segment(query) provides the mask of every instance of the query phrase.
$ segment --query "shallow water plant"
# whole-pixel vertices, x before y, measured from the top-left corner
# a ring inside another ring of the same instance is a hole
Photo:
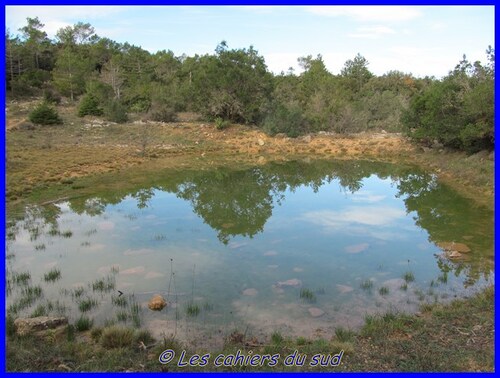
[[[306,288],[302,288],[300,291],[300,295],[299,293],[300,298],[307,302],[312,303],[316,301],[316,295],[311,290]]]
[[[56,281],[61,278],[61,274],[60,270],[54,268],[44,275],[44,278],[45,282],[52,282]]]
[[[413,273],[414,272],[408,271],[403,275],[403,279],[408,283],[415,281],[415,278]]]
[[[373,281],[371,280],[366,280],[362,282],[360,286],[363,290],[370,290],[373,286]]]
[[[186,312],[188,316],[195,317],[199,315],[200,311],[201,311],[199,306],[196,304],[192,302],[189,302],[186,308]]]

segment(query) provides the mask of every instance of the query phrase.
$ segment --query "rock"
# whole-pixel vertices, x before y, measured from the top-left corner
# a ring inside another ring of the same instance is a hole
[[[310,135],[307,135],[303,137],[302,136],[301,140],[307,143],[310,143],[312,139]]]
[[[259,293],[258,292],[255,288],[248,288],[244,290],[243,290],[242,294],[246,296],[255,296]]]
[[[148,304],[148,308],[154,311],[161,311],[167,304],[167,303],[161,295],[154,295],[150,300]]]
[[[280,139],[282,139],[287,138],[286,134],[282,133],[277,133],[275,136],[275,138]]]
[[[445,146],[441,143],[437,140],[437,139],[433,141],[432,148],[436,149],[440,149],[444,147]]]
[[[259,138],[257,142],[258,142],[259,146],[264,146],[265,144],[264,140],[263,140]]]
[[[66,317],[53,317],[41,316],[43,317],[27,318],[19,318],[14,321],[14,324],[18,335],[25,335],[58,328],[62,326],[66,327],[68,320]]]
[[[298,279],[294,278],[295,279],[291,279],[284,281],[279,281],[276,286],[279,287],[298,287],[302,286],[302,281]]]
[[[338,291],[342,294],[348,293],[353,291],[354,290],[353,287],[345,285],[337,284],[336,286]]]
[[[324,311],[320,309],[315,307],[312,307],[308,309],[308,311],[312,317],[316,318],[319,317],[323,316],[325,313]]]
[[[471,250],[467,245],[463,243],[453,242],[440,242],[442,243],[437,243],[438,247],[439,247],[445,251],[451,252],[454,251],[462,253],[467,253],[471,252]]]

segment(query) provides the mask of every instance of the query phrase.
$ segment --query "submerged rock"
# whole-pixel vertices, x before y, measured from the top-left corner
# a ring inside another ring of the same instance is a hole
[[[308,311],[312,317],[316,318],[319,317],[323,316],[325,313],[324,311],[320,309],[315,307],[312,307],[308,309]]]
[[[150,300],[148,304],[148,308],[154,311],[161,311],[167,304],[167,303],[164,298],[160,295],[154,295]]]
[[[246,296],[255,296],[259,293],[258,292],[255,288],[248,288],[244,290],[243,290],[242,294]]]
[[[302,286],[302,281],[298,279],[294,278],[295,279],[291,279],[284,281],[279,281],[276,286],[279,287],[298,287]]]
[[[354,289],[353,287],[345,285],[337,284],[336,286],[338,291],[342,294],[348,293],[353,291]]]
[[[438,247],[446,251],[451,252],[455,251],[461,253],[467,253],[471,252],[471,250],[467,245],[463,243],[453,242],[440,242],[442,243],[437,243]]]
[[[39,334],[44,331],[57,329],[60,328],[66,328],[68,321],[67,317],[55,317],[41,316],[43,317],[27,318],[19,318],[14,321],[15,328],[18,335],[24,335],[36,333]]]

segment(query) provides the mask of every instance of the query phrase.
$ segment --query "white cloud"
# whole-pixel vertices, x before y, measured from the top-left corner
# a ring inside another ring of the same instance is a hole
[[[347,36],[354,38],[359,38],[376,39],[382,36],[390,34],[395,34],[395,30],[391,28],[384,26],[375,26],[373,27],[365,27],[357,28],[355,33],[350,34]]]
[[[372,226],[385,226],[397,220],[404,218],[406,214],[403,210],[386,206],[353,206],[341,211],[335,211],[325,210],[309,212],[305,213],[302,217],[303,220],[328,228],[332,228],[336,229],[342,227],[358,224]]]
[[[79,21],[84,22],[88,22],[94,19],[98,19],[105,18],[111,15],[115,15],[126,10],[131,7],[125,6],[6,6],[6,25],[11,28],[11,33],[16,34],[18,29],[26,25],[26,18],[31,18],[38,17],[41,22],[46,25],[44,29],[50,37],[54,36],[56,31],[61,27],[74,24]]]
[[[369,203],[373,203],[381,201],[387,197],[384,195],[378,195],[374,194],[370,191],[361,190],[357,192],[352,196],[352,201],[355,202]]]
[[[330,17],[338,17],[343,16],[351,18],[358,21],[391,22],[408,21],[419,17],[423,14],[420,10],[414,7],[404,6],[312,6],[305,9],[309,12],[318,15]]]

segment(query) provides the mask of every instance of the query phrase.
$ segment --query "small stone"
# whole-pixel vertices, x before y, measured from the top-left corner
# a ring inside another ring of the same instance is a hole
[[[302,281],[298,279],[294,278],[295,279],[291,279],[284,281],[282,281],[278,282],[276,286],[279,287],[298,287],[302,286]]]
[[[167,304],[167,303],[161,295],[156,295],[152,297],[148,304],[148,308],[154,311],[161,311]]]
[[[255,296],[259,293],[258,292],[255,288],[248,288],[244,290],[243,290],[242,294],[246,296]]]
[[[259,146],[264,146],[265,144],[264,140],[263,140],[259,138],[258,141]]]
[[[325,313],[324,311],[320,309],[315,307],[312,307],[308,309],[308,311],[312,317],[316,318],[319,317],[323,316]]]

